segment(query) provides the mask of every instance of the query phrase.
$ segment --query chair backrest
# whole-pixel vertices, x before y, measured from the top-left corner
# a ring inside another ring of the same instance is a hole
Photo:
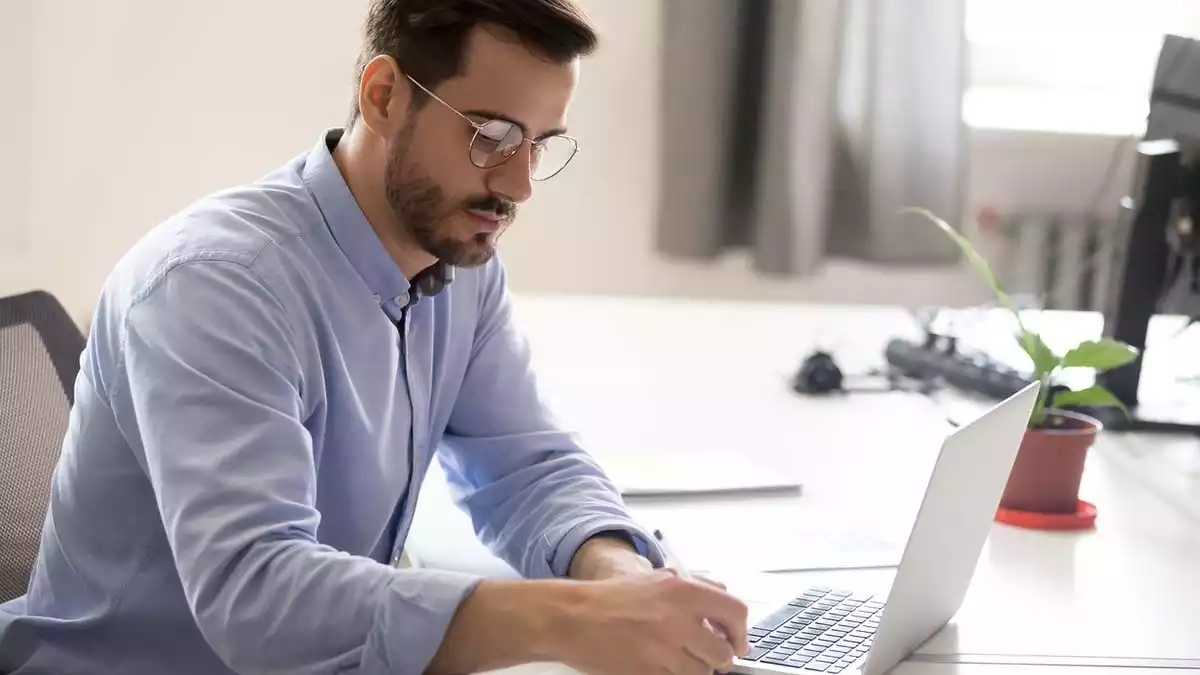
[[[41,290],[0,299],[0,602],[24,595],[40,543],[40,536],[47,506],[51,477],[58,460],[73,400],[73,388],[85,339],[62,305],[51,295]]]

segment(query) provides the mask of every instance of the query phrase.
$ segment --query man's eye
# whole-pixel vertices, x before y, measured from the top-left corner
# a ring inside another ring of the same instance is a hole
[[[481,140],[489,141],[494,144],[500,143],[510,131],[512,125],[506,122],[494,120],[483,124],[479,129],[478,134]]]

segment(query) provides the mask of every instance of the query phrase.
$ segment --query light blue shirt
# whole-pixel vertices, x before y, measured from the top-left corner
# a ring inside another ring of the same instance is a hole
[[[75,388],[75,402],[54,480],[42,545],[27,595],[0,608],[0,672],[153,674],[284,673],[421,673],[434,656],[456,607],[480,580],[466,573],[393,567],[409,531],[421,481],[436,456],[484,542],[527,578],[565,576],[574,553],[585,540],[603,531],[625,532],[657,567],[663,554],[629,516],[616,490],[572,434],[559,427],[539,396],[526,344],[514,326],[504,270],[497,259],[480,268],[460,269],[437,294],[418,294],[384,249],[353,198],[330,153],[341,132],[333,130],[310,151],[259,181],[203,199],[155,229],[122,260],[104,285]]]

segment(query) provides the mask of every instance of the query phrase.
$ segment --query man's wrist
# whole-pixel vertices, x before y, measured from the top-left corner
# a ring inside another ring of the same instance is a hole
[[[573,610],[583,597],[580,591],[583,585],[573,581],[555,580],[483,580],[460,605],[427,671],[431,675],[449,675],[497,670],[525,663],[558,660],[563,652],[564,639],[570,635],[569,620],[576,614]]]
[[[572,578],[582,580],[599,580],[617,576],[653,571],[653,564],[638,552],[631,535],[620,531],[605,531],[591,537],[582,544],[573,557],[567,574]]]

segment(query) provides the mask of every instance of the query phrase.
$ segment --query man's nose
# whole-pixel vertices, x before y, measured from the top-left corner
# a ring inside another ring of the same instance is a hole
[[[524,142],[508,160],[490,170],[488,177],[488,187],[491,191],[503,195],[510,200],[518,204],[528,200],[532,192],[531,167],[531,148],[529,142]]]

